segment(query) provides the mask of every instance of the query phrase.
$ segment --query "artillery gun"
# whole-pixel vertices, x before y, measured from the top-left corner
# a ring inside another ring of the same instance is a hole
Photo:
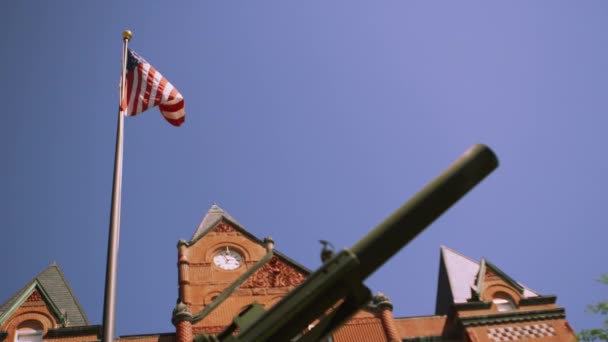
[[[261,305],[255,303],[234,318],[233,323],[217,336],[202,334],[195,336],[195,342],[287,341],[312,342],[320,341],[344,323],[359,310],[369,303],[372,298],[371,292],[362,282],[401,249],[410,242],[429,225],[482,180],[498,166],[498,159],[489,147],[483,145],[474,145],[442,173],[352,247],[341,251],[325,260],[324,264],[296,288],[266,312]]]

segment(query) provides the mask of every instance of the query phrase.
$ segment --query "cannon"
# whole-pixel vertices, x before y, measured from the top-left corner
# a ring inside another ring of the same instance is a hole
[[[201,334],[196,336],[194,341],[203,342],[286,341],[311,342],[320,341],[344,323],[359,310],[369,303],[372,297],[371,292],[362,282],[426,228],[436,219],[474,187],[498,166],[498,159],[489,147],[479,144],[472,147],[431,182],[349,249],[344,249],[325,261],[323,265],[292,291],[267,311],[255,303],[234,318],[233,323],[216,336]]]

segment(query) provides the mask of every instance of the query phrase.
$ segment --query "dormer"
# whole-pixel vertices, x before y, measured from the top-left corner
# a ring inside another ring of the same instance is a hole
[[[68,335],[72,336],[77,335],[89,338],[98,339],[100,331],[99,326],[90,326],[87,318],[74,295],[58,265],[53,263],[33,279],[26,285],[0,306],[0,340],[13,341],[40,341],[44,339],[62,337]]]

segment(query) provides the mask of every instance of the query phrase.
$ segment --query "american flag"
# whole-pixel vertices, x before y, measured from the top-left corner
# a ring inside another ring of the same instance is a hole
[[[125,91],[125,95],[121,102],[121,109],[126,111],[126,115],[133,116],[158,105],[161,112],[165,119],[174,126],[180,126],[185,120],[185,116],[184,99],[178,90],[159,72],[145,60],[140,56],[130,49],[128,51]]]

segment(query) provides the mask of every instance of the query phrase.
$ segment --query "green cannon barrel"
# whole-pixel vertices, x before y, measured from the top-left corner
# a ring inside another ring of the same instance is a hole
[[[474,146],[467,151],[441,174],[387,218],[350,249],[357,257],[360,263],[359,274],[362,280],[366,278],[415,237],[498,166],[498,159],[491,149],[484,145],[479,144]]]

